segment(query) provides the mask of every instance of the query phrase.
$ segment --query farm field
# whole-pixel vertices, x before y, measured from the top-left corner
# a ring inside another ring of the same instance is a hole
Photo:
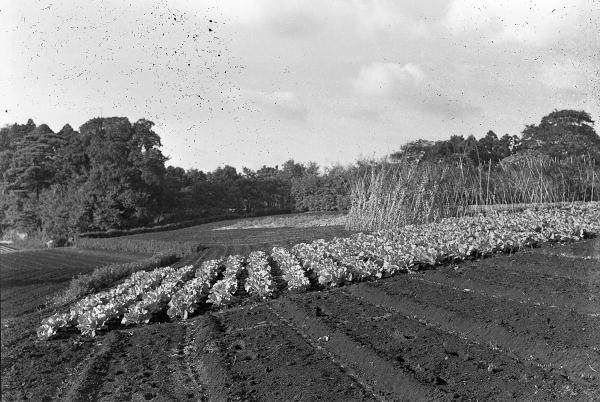
[[[159,323],[143,327],[115,327],[93,338],[80,336],[77,330],[63,332],[50,341],[37,341],[34,329],[48,312],[24,312],[2,328],[2,393],[4,400],[345,400],[487,400],[491,399],[560,400],[593,400],[600,397],[600,324],[598,320],[600,285],[600,239],[564,244],[548,244],[512,255],[504,254],[485,259],[447,265],[434,270],[358,284],[327,291],[292,295],[275,300],[243,305],[219,311],[204,311],[187,321],[173,322],[159,316]],[[207,249],[195,256],[193,263],[238,251],[238,245]]]
[[[275,246],[289,247],[300,242],[310,242],[317,239],[330,239],[336,237],[346,237],[355,232],[346,230],[343,225],[336,225],[305,227],[304,224],[319,224],[321,219],[308,218],[315,215],[318,217],[335,215],[330,213],[310,214],[295,214],[286,217],[282,215],[258,218],[245,218],[208,223],[180,229],[104,238],[83,238],[79,243],[85,248],[124,251],[146,252],[153,253],[160,251],[171,252],[177,250],[184,251],[178,255],[188,254],[190,249],[203,250],[203,256],[209,259],[224,255],[245,254],[259,250],[266,251]],[[297,226],[288,226],[246,227],[256,225],[256,222],[280,222],[277,224],[293,225]],[[231,225],[241,228],[229,229]]]
[[[126,239],[197,242],[201,247],[212,249],[211,255],[217,256],[222,255],[237,254],[257,250],[265,250],[271,248],[275,245],[282,246],[289,246],[301,242],[307,242],[317,239],[328,239],[336,236],[341,237],[347,236],[352,233],[346,230],[341,225],[314,227],[309,228],[303,227],[244,228],[240,229],[214,230],[226,226],[234,224],[226,220],[226,222],[217,222],[170,231],[139,234],[121,237]],[[239,221],[232,221],[239,225],[243,225],[244,220]]]
[[[307,212],[303,213],[298,213],[278,215],[254,218],[247,218],[234,221],[230,224],[224,223],[213,230],[249,229],[256,228],[302,227],[340,226],[346,225],[346,213],[334,212]]]
[[[593,35],[600,1],[571,1],[568,8],[549,2],[508,1],[495,8],[458,0],[439,2],[357,1],[327,2],[247,0],[213,1],[99,1],[76,7],[63,1],[8,2],[0,8],[0,30],[10,52],[4,61],[0,131],[0,402],[335,401],[600,401],[600,103],[589,101],[597,87],[588,84],[600,65]]]
[[[141,256],[93,250],[81,250],[70,248],[55,248],[53,249],[37,250],[13,252],[0,255],[0,261],[1,319],[12,318],[43,308],[47,298],[67,285],[73,276],[89,272],[100,266],[118,262],[124,262],[133,261]]]
[[[17,251],[17,250],[13,248],[8,246],[1,243],[0,244],[0,254],[4,254],[11,253]]]

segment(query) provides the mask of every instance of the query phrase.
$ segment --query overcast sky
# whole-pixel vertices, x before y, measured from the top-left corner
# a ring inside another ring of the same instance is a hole
[[[0,0],[0,89],[1,125],[33,119],[37,124],[46,123],[57,132],[66,122],[77,128],[91,117],[126,116],[132,121],[145,117],[153,121],[172,165],[212,170],[221,164],[252,167],[281,164],[289,158],[305,162],[311,160],[326,165],[351,162],[360,157],[379,157],[398,149],[402,143],[420,138],[441,139],[456,134],[481,136],[488,132],[518,134],[526,124],[535,123],[554,109],[569,108],[588,111],[594,120],[600,119],[600,0],[544,0],[334,1],[240,0],[190,1],[123,1]]]

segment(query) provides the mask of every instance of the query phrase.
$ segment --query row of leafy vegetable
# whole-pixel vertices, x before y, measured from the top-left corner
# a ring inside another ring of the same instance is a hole
[[[264,299],[274,297],[285,291],[300,292],[311,288],[327,288],[355,282],[391,276],[399,272],[409,272],[424,267],[489,255],[500,252],[510,252],[537,245],[542,242],[576,240],[600,233],[600,202],[574,204],[567,207],[548,209],[530,209],[516,213],[503,212],[468,217],[450,218],[431,224],[407,226],[399,230],[356,234],[350,237],[301,243],[290,248],[274,247],[269,254],[261,251],[252,252],[247,257],[236,255],[221,259],[204,261],[199,267],[187,266],[176,269],[168,267],[134,273],[119,285],[84,298],[72,305],[69,311],[57,313],[43,320],[38,330],[38,337],[47,340],[63,328],[76,326],[83,334],[93,336],[108,323],[120,319],[123,325],[142,324],[148,323],[156,313],[166,312],[172,319],[181,318],[186,319],[203,306],[217,307],[231,305],[241,293],[251,298]]]

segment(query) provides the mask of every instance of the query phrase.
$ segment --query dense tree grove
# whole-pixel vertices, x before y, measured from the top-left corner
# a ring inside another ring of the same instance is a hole
[[[42,231],[51,237],[60,234],[70,234],[79,230],[96,229],[101,230],[147,222],[162,208],[158,200],[163,190],[165,158],[160,151],[160,138],[152,129],[153,123],[142,119],[132,125],[127,118],[97,118],[84,123],[77,132],[67,125],[55,134],[45,123],[37,127],[31,119],[24,125],[15,124],[1,129],[0,140],[2,147],[0,154],[0,165],[2,169],[2,201],[0,205],[1,226],[22,230],[29,233]]]
[[[360,162],[348,167],[336,166],[322,170],[314,163],[303,164],[290,160],[279,167],[264,166],[256,171],[246,168],[239,172],[233,166],[225,166],[209,172],[164,165],[168,158],[162,154],[160,137],[153,130],[153,122],[143,119],[132,123],[125,117],[93,118],[76,130],[67,124],[56,133],[45,124],[37,125],[30,119],[25,125],[15,124],[0,128],[0,234],[10,229],[55,239],[65,239],[79,232],[129,228],[144,225],[166,223],[229,212],[252,214],[264,211],[280,211],[347,210],[350,204],[349,190],[352,179],[366,169],[368,164]],[[586,157],[600,166],[600,138],[594,130],[590,115],[584,111],[560,110],[543,117],[539,125],[527,125],[521,136],[506,134],[499,138],[492,130],[481,138],[457,136],[441,141],[418,140],[407,144],[389,157],[391,161],[405,158],[433,161],[459,161],[477,166],[496,163],[523,153],[532,153],[553,158]]]
[[[461,135],[457,135],[451,136],[449,140],[433,141],[419,140],[406,144],[397,152],[391,155],[391,160],[396,160],[405,157],[410,157],[422,160],[438,161],[445,160],[459,160],[476,166],[489,163],[496,163],[505,158],[517,152],[521,144],[521,139],[517,136],[511,136],[506,134],[500,138],[492,131],[490,131],[478,140],[472,135],[465,138]]]
[[[15,124],[0,129],[0,231],[15,229],[20,232],[42,234],[47,238],[67,238],[79,232],[129,228],[143,225],[165,223],[227,213],[249,214],[266,211],[311,210],[333,210],[346,208],[349,176],[343,167],[332,168],[321,174],[319,167],[313,163],[305,165],[289,160],[281,167],[264,166],[256,171],[246,168],[240,173],[233,166],[225,166],[209,172],[164,165],[168,159],[162,154],[160,138],[152,129],[153,123],[143,118],[132,124],[126,117],[92,118],[76,131],[68,124],[55,134],[45,123],[38,126],[30,119],[25,125]]]

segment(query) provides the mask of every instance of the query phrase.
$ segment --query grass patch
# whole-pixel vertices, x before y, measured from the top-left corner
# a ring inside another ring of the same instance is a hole
[[[72,279],[67,289],[53,297],[52,304],[57,307],[66,305],[85,296],[107,288],[113,285],[120,280],[127,277],[133,273],[139,271],[147,271],[172,264],[178,260],[177,256],[171,252],[166,254],[158,254],[146,259],[139,261],[124,263],[116,263],[100,267],[89,274],[80,275]]]
[[[197,242],[181,241],[171,241],[144,239],[135,239],[118,237],[116,238],[78,238],[75,245],[79,248],[94,249],[110,250],[152,255],[160,252],[173,254],[180,258],[186,255],[194,253],[198,251],[200,247]]]

